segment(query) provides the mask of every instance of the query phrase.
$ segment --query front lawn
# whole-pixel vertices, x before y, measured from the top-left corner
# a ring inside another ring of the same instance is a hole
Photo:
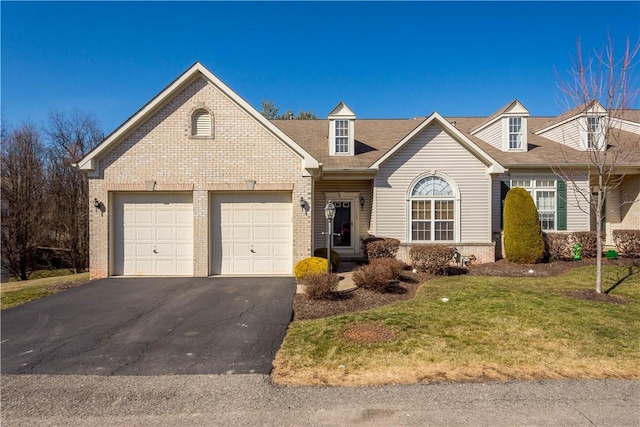
[[[55,276],[23,281],[13,281],[1,284],[0,290],[1,308],[3,310],[12,307],[59,292],[63,290],[83,284],[89,281],[89,273],[76,274],[61,276]]]
[[[594,286],[594,267],[582,267],[558,277],[510,277],[454,276],[430,280],[423,284],[414,299],[370,310],[319,319],[292,322],[274,363],[273,380],[280,384],[366,385],[421,382],[559,378],[640,378],[640,267],[608,267],[603,272],[603,290],[619,283],[609,294],[620,298],[609,298],[608,302],[582,299]]]

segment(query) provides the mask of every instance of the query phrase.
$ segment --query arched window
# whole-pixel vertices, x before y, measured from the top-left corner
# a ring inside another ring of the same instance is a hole
[[[417,181],[410,192],[410,207],[411,241],[455,241],[455,193],[450,184],[444,179],[438,176],[427,176]]]
[[[212,136],[212,119],[210,113],[205,109],[197,109],[192,115],[192,121],[191,132],[192,136]]]

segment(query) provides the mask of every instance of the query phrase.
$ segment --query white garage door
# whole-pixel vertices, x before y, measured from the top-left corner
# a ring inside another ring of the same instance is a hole
[[[212,270],[214,274],[236,274],[241,275],[264,274],[292,274],[292,209],[290,193],[259,193],[257,194],[214,194],[212,198]]]
[[[130,193],[115,195],[114,242],[114,275],[173,276],[193,276],[193,207],[191,194],[150,194]]]

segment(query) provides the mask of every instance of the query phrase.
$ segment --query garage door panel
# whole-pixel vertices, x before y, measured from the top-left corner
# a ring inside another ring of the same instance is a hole
[[[151,227],[147,226],[141,226],[139,227],[134,229],[132,234],[134,234],[136,241],[146,240],[151,241],[153,238],[153,230]]]
[[[114,275],[193,275],[193,220],[192,195],[187,193],[159,194],[121,193],[114,196],[115,213],[114,233]]]
[[[272,230],[271,227],[262,225],[258,225],[253,227],[253,240],[256,241],[270,241],[271,239],[271,234]]]
[[[291,274],[292,266],[292,229],[291,220],[292,216],[291,193],[244,193],[240,194],[213,194],[211,204],[212,274]],[[274,243],[282,244],[277,248],[281,255],[276,254]],[[279,255],[282,260],[274,261]]]

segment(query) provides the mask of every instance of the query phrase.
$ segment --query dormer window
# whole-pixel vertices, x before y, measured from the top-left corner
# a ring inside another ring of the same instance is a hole
[[[331,111],[328,117],[329,121],[329,142],[329,151],[330,155],[354,155],[355,114],[342,102]]]
[[[601,149],[603,144],[600,120],[599,116],[587,116],[587,129],[586,148],[593,150],[597,149]]]
[[[191,131],[191,135],[195,137],[208,137],[212,136],[212,121],[211,114],[205,109],[199,109],[194,111],[192,115]]]
[[[335,153],[349,153],[349,122],[346,120],[336,120],[335,125]]]
[[[523,141],[522,122],[522,117],[508,117],[508,126],[509,150],[521,150]]]

